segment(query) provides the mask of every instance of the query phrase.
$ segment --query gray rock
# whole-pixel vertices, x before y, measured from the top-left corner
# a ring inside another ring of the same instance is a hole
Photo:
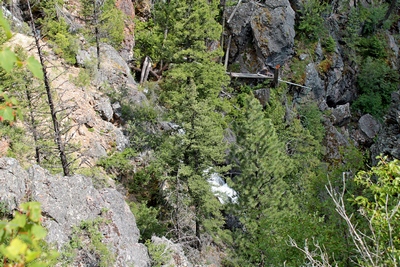
[[[350,105],[348,102],[347,104],[338,106],[332,110],[332,113],[334,120],[333,119],[333,124],[340,127],[346,124],[350,121],[351,117]]]
[[[306,77],[305,86],[312,88],[312,90],[314,94],[315,99],[320,100],[324,98],[325,96],[325,92],[323,82],[319,76],[315,63],[309,63],[306,67]]]
[[[308,57],[308,54],[300,54],[299,57],[300,60],[303,61]]]
[[[95,102],[94,109],[99,112],[101,117],[105,120],[107,121],[111,121],[113,118],[113,116],[114,112],[110,102],[109,98],[103,97],[99,97],[101,98],[95,99]]]
[[[76,118],[77,122],[81,125],[85,125],[89,128],[93,128],[95,125],[95,117],[88,113],[85,114],[82,114],[82,115]]]
[[[300,11],[303,4],[303,0],[289,0],[290,3],[292,8],[293,8],[293,10],[297,12],[299,9]]]
[[[91,140],[90,147],[90,149],[85,152],[84,155],[92,158],[99,159],[99,158],[107,156],[107,152],[105,148],[97,141]]]
[[[392,92],[392,103],[390,108],[386,116],[383,124],[382,129],[379,133],[376,141],[371,147],[371,155],[373,160],[375,160],[376,156],[382,154],[390,156],[391,158],[395,158],[400,159],[400,91]]]
[[[265,108],[269,101],[270,95],[270,89],[268,88],[264,88],[262,89],[258,89],[254,91],[254,95],[259,101],[261,105]]]
[[[94,188],[91,179],[78,175],[68,177],[54,176],[42,168],[36,165],[25,171],[20,167],[15,159],[5,158],[0,158],[0,181],[2,185],[0,189],[0,200],[8,203],[11,209],[28,199],[40,202],[42,206],[43,224],[48,230],[47,241],[56,245],[59,250],[69,242],[73,227],[86,220],[93,220],[100,216],[106,216],[107,222],[102,225],[100,231],[103,235],[103,241],[115,256],[116,261],[114,266],[135,266],[150,267],[150,261],[145,246],[138,243],[139,234],[134,217],[124,200],[123,196],[114,189],[109,188],[100,190]],[[98,260],[89,252],[84,250],[79,252],[73,266],[90,266],[85,263],[90,262],[93,267]]]
[[[26,184],[24,180],[26,175],[25,171],[22,168],[16,160],[12,158],[0,158],[0,202],[4,202],[11,211],[17,208],[19,204],[21,199],[25,196],[26,188]]]
[[[116,102],[111,105],[112,106],[114,119],[120,119],[122,115],[122,108],[119,102]]]
[[[359,120],[358,124],[360,129],[368,138],[373,139],[378,133],[380,129],[380,125],[378,121],[371,116],[370,114],[365,114],[367,115],[363,115]]]
[[[258,7],[253,2],[250,2],[246,3],[242,3],[236,11],[234,15],[228,25],[233,35],[238,37],[242,35],[250,25],[250,20],[251,22],[252,15]],[[235,8],[236,7],[227,7],[225,13],[226,17],[226,21],[230,17]]]
[[[258,62],[256,53],[254,45],[252,41],[253,39],[253,35],[250,24],[251,19],[252,15],[258,7],[252,2],[247,3],[242,3],[237,10],[231,20],[227,25],[229,30],[229,34],[232,35],[231,47],[229,55],[230,55],[229,62],[234,62],[239,65],[238,71],[243,72],[253,72],[252,68],[246,65],[247,58],[252,58],[253,63],[256,63],[254,70],[264,67],[263,62]],[[225,14],[225,18],[227,21],[230,17],[235,7],[227,7]]]
[[[324,111],[329,109],[329,107],[326,102],[327,101],[323,100],[319,102],[318,107],[321,112],[325,112]]]
[[[345,68],[343,60],[340,54],[335,53],[332,58],[332,68],[328,71],[326,79],[326,101],[329,107],[336,107],[337,105],[341,105],[352,102],[355,98],[356,86],[356,71],[348,66]]]
[[[279,64],[283,65],[293,52],[294,38],[295,34],[294,27],[294,20],[295,14],[290,5],[288,0],[266,0],[263,6],[253,1],[241,4],[228,24],[228,28],[233,38],[230,53],[230,61],[239,63],[241,71],[255,71],[268,65],[274,67]],[[230,17],[235,7],[227,7],[225,15],[227,21]],[[248,59],[251,63],[247,63]]]
[[[100,68],[97,72],[96,77],[96,83],[107,89],[114,89],[115,91],[123,93],[132,103],[139,104],[147,101],[146,96],[138,90],[137,84],[131,74],[129,66],[116,50],[111,46],[107,44],[101,44],[100,49],[101,55]],[[80,49],[76,58],[79,65],[85,66],[89,62],[97,62],[96,51],[96,47],[91,47],[88,49]]]
[[[115,136],[116,147],[117,151],[121,151],[126,148],[129,144],[129,138],[123,134],[123,133],[120,129],[116,129],[114,130]]]
[[[326,130],[326,134],[324,142],[325,142],[326,149],[326,153],[325,158],[329,160],[330,161],[340,160],[342,156],[341,155],[340,147],[346,146],[350,145],[346,137],[340,132],[339,132],[337,128],[331,124],[329,124],[325,126]]]
[[[324,56],[320,40],[317,45],[315,50],[315,54],[317,58],[318,61],[320,61],[324,59]]]
[[[392,36],[389,32],[387,33],[389,44],[389,46],[392,50],[394,54],[394,58],[392,58],[390,59],[394,62],[392,64],[394,68],[395,68],[399,67],[397,65],[399,61],[398,59],[399,53],[399,48],[393,35]]]
[[[95,60],[96,58],[96,52],[94,47],[90,47],[88,50],[84,50],[82,49],[78,50],[76,57],[76,63],[84,67],[90,62]]]
[[[169,255],[170,257],[169,261],[164,263],[161,267],[180,266],[178,267],[190,267],[194,266],[190,263],[185,255],[182,245],[173,243],[172,241],[164,237],[161,238],[154,235],[151,239],[152,243],[156,245],[164,245],[165,247],[165,254],[163,255]]]
[[[251,26],[257,48],[265,59],[265,65],[273,67],[277,65],[283,65],[293,53],[294,40],[295,34],[294,26],[295,22],[295,13],[291,7],[288,0],[267,0],[265,3],[266,7],[259,7],[253,14],[251,20]]]

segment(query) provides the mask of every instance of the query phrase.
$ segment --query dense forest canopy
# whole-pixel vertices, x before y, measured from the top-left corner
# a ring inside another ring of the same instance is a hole
[[[392,93],[399,89],[398,57],[390,46],[391,37],[399,44],[398,1],[326,1],[310,0],[285,2],[287,8],[295,11],[295,32],[293,52],[280,71],[282,80],[276,88],[269,80],[248,80],[232,79],[226,74],[251,65],[251,52],[246,54],[249,58],[242,57],[241,48],[252,50],[239,42],[232,43],[233,55],[227,55],[233,30],[227,21],[240,7],[242,1],[197,0],[133,1],[136,9],[133,55],[130,65],[132,74],[144,81],[139,87],[146,95],[146,101],[137,106],[129,100],[127,89],[113,91],[112,82],[100,80],[105,63],[101,54],[106,44],[120,51],[126,42],[127,26],[131,21],[114,0],[96,1],[28,0],[26,5],[17,1],[23,25],[17,27],[9,15],[15,10],[14,1],[1,1],[0,26],[0,86],[2,99],[0,104],[1,138],[11,144],[4,155],[15,157],[28,164],[37,163],[55,173],[85,173],[101,186],[110,186],[98,177],[107,174],[124,187],[131,201],[130,205],[141,233],[141,242],[146,243],[154,266],[163,266],[171,260],[171,255],[164,255],[161,248],[151,243],[152,236],[164,236],[183,247],[190,261],[203,267],[214,252],[219,266],[398,266],[400,260],[399,228],[399,197],[400,163],[392,156],[372,159],[369,150],[375,135],[363,143],[352,139],[359,117],[369,113],[374,121],[383,123],[392,102]],[[121,117],[109,119],[129,138],[127,146],[120,151],[114,147],[98,160],[95,167],[83,169],[79,163],[81,156],[79,144],[73,138],[74,120],[68,117],[76,110],[74,105],[63,103],[63,93],[55,87],[49,58],[54,55],[62,59],[64,65],[79,69],[79,75],[69,81],[82,89],[94,87],[122,106]],[[4,215],[0,231],[0,255],[5,266],[41,261],[44,267],[65,258],[35,243],[44,236],[39,219],[29,217],[29,209],[40,209],[34,204],[27,204],[11,222],[30,220],[29,237],[23,239],[10,230]],[[330,95],[322,101],[316,89],[309,86],[320,83],[332,89],[331,77],[341,68],[342,95],[335,100]],[[16,30],[34,36],[38,58],[31,56],[20,47],[7,45]],[[216,176],[236,193],[236,201],[219,201],[210,181]],[[267,10],[275,4],[270,1],[246,1],[245,5]],[[77,59],[80,52],[92,49],[95,56],[81,65]],[[338,124],[337,106],[346,106],[351,115]],[[12,250],[22,241],[32,243],[30,248],[13,255]],[[261,51],[253,47],[260,61],[267,61]],[[318,83],[309,81],[313,69]],[[297,87],[286,82],[307,86]],[[222,64],[225,55],[228,66]],[[373,160],[379,162],[371,168]],[[149,67],[150,73],[142,75]],[[264,100],[260,94],[269,95]]]

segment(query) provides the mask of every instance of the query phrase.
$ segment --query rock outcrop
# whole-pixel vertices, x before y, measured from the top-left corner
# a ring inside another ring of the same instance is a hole
[[[123,58],[111,45],[105,44],[101,44],[100,49],[100,69],[96,72],[95,83],[102,87],[110,87],[117,92],[123,92],[126,98],[132,103],[139,104],[147,100],[145,95],[137,89],[137,84],[132,75],[128,65]],[[85,67],[97,61],[96,48],[92,46],[87,49],[80,49],[77,54],[77,63],[82,66]]]
[[[81,50],[77,58],[78,63],[86,68],[89,73],[93,74],[93,81],[89,80],[84,86],[76,82],[79,78],[80,73],[86,70],[60,64],[62,60],[43,44],[43,48],[46,53],[46,62],[53,67],[47,69],[52,86],[59,98],[57,108],[66,112],[68,116],[65,121],[68,125],[69,130],[66,134],[71,143],[79,146],[79,150],[75,156],[80,159],[79,167],[91,167],[99,157],[106,156],[109,151],[116,149],[120,151],[126,147],[129,141],[123,134],[123,130],[119,122],[121,115],[120,108],[113,108],[117,103],[111,103],[104,91],[109,93],[112,89],[116,92],[124,92],[125,98],[132,105],[141,105],[142,101],[147,101],[146,96],[140,92],[127,64],[114,48],[108,45],[101,45],[101,67],[99,71],[95,70],[91,73],[96,57],[96,49],[92,47],[86,50]],[[22,34],[15,34],[6,44],[12,47],[18,45],[22,47],[30,55],[36,56],[33,38]]]
[[[400,159],[400,91],[392,93],[392,103],[389,111],[385,117],[382,129],[378,136],[376,141],[371,148],[372,159],[374,160],[377,156],[381,154],[389,156],[392,158]]]
[[[277,65],[282,65],[286,62],[293,52],[294,40],[295,33],[294,28],[295,20],[294,22],[295,14],[288,0],[268,0],[263,4],[259,4],[252,1],[247,3],[242,3],[238,8],[228,23],[229,32],[232,36],[231,53],[230,61],[238,63],[242,72],[255,72],[267,66],[274,67]],[[228,7],[225,13],[227,21],[236,7]]]
[[[127,61],[131,60],[133,56],[133,52],[132,51],[135,44],[134,39],[134,27],[135,9],[133,3],[133,1],[129,0],[117,0],[116,3],[116,7],[120,10],[125,14],[124,26],[124,38],[120,52],[120,55]]]
[[[154,236],[151,239],[152,243],[158,246],[162,246],[165,247],[164,252],[166,253],[162,253],[168,258],[168,261],[164,263],[161,267],[179,266],[182,267],[190,267],[194,266],[190,263],[185,255],[182,245],[173,243],[172,241],[164,237],[160,237]]]
[[[115,258],[114,266],[130,266],[145,267],[150,266],[150,262],[146,247],[138,243],[139,233],[134,217],[121,194],[114,189],[108,188],[98,190],[94,188],[91,179],[78,175],[67,177],[59,177],[51,175],[44,169],[38,166],[33,166],[26,172],[14,158],[0,158],[0,201],[7,204],[10,210],[15,210],[20,203],[30,200],[40,202],[42,206],[43,225],[48,229],[47,242],[56,245],[61,252],[70,240],[73,227],[78,225],[83,221],[89,221],[97,218],[101,215],[107,219],[99,228],[103,236],[102,241],[109,249]],[[74,261],[73,266],[99,266],[98,259],[88,251],[78,251],[79,256]]]

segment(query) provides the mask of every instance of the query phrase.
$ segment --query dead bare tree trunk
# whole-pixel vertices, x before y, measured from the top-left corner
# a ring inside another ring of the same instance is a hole
[[[35,43],[38,53],[40,61],[42,68],[44,79],[44,83],[45,87],[52,120],[54,129],[54,138],[59,154],[64,175],[69,177],[70,173],[69,166],[66,155],[65,150],[65,145],[62,139],[59,123],[59,121],[57,117],[54,103],[50,84],[46,67],[45,68],[44,58],[40,44],[40,40],[36,30],[31,8],[30,1],[28,0],[27,2],[29,13],[31,20],[31,26],[35,41]]]
[[[142,84],[146,81],[148,80],[148,76],[150,71],[151,71],[151,66],[152,62],[150,57],[148,56],[146,56],[144,61],[142,69],[141,74],[140,84]]]
[[[37,164],[41,165],[39,164],[41,163],[40,156],[40,149],[38,143],[39,138],[38,135],[38,131],[37,129],[33,111],[32,99],[31,92],[28,90],[26,90],[26,94],[28,102],[29,112],[29,116],[30,122],[32,126],[32,131],[35,147],[35,157]]]
[[[95,31],[96,46],[97,56],[97,68],[99,71],[100,67],[100,42],[98,25],[99,7],[99,6],[96,0],[94,1],[93,2],[94,7],[93,12],[93,16]]]

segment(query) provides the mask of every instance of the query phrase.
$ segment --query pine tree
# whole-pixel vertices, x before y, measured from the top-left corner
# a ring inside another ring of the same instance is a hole
[[[219,111],[223,108],[223,102],[218,96],[223,87],[227,86],[228,78],[224,71],[223,66],[214,61],[215,56],[220,54],[221,50],[212,51],[208,49],[209,42],[218,40],[222,30],[215,19],[218,12],[217,1],[198,0],[184,1],[171,0],[157,7],[164,13],[157,18],[165,22],[163,29],[165,36],[163,42],[165,61],[174,63],[168,71],[165,79],[161,85],[162,90],[161,101],[168,110],[167,115],[169,120],[177,125],[173,133],[166,138],[160,150],[160,160],[165,174],[164,179],[168,181],[169,187],[169,202],[174,214],[172,219],[175,226],[176,236],[179,241],[191,240],[196,247],[201,248],[201,234],[205,231],[210,234],[217,236],[223,222],[220,210],[220,204],[211,192],[211,187],[207,180],[213,172],[220,170],[219,166],[224,163],[226,145],[223,140],[223,132],[224,120],[222,115]],[[188,216],[182,216],[185,212]]]
[[[159,66],[159,74],[166,70],[171,69],[175,64],[188,63],[197,63],[200,71],[209,74],[214,73],[215,69],[218,64],[207,65],[206,69],[201,66],[206,62],[217,62],[219,57],[223,55],[222,50],[215,45],[220,38],[223,29],[217,20],[219,13],[219,0],[171,0],[169,1],[157,1],[154,6],[154,16],[146,22],[138,22],[137,40],[135,52],[136,56],[142,60],[147,56],[150,56],[155,64]],[[219,70],[216,71],[216,80],[220,80]],[[192,76],[200,75],[193,64],[191,68],[198,73]]]
[[[279,256],[283,249],[287,232],[287,224],[294,216],[297,206],[294,201],[290,188],[285,179],[291,168],[291,162],[285,153],[284,145],[278,138],[271,120],[266,118],[258,101],[251,96],[246,99],[242,117],[237,119],[233,125],[233,129],[236,136],[236,143],[232,149],[231,156],[236,174],[232,179],[232,185],[239,195],[237,204],[233,206],[233,211],[243,224],[243,230],[236,230],[235,237],[237,249],[241,258],[247,265],[256,266],[268,266],[279,263]]]
[[[190,82],[181,86],[183,90],[179,101],[171,109],[170,118],[178,127],[171,136],[166,139],[162,147],[160,159],[164,165],[164,170],[166,174],[164,178],[170,185],[170,202],[175,214],[173,220],[176,227],[176,235],[180,242],[184,238],[196,238],[196,246],[200,246],[201,231],[202,226],[209,233],[217,233],[223,222],[220,212],[220,204],[213,195],[208,180],[212,171],[218,171],[217,166],[223,163],[225,146],[223,142],[223,129],[221,123],[222,115],[214,111],[212,103],[207,99],[198,99],[199,94],[194,83]],[[189,208],[193,208],[194,232],[186,231],[182,229],[189,226],[183,219],[190,220],[181,215],[185,213],[190,214]]]
[[[114,47],[119,48],[124,38],[123,34],[124,28],[124,16],[122,12],[116,8],[115,4],[115,0],[81,0],[82,7],[81,14],[85,19],[89,29],[94,31],[94,41],[96,45],[97,61],[97,68],[100,69],[100,42],[106,42],[112,44]],[[91,31],[88,37],[92,37]]]

